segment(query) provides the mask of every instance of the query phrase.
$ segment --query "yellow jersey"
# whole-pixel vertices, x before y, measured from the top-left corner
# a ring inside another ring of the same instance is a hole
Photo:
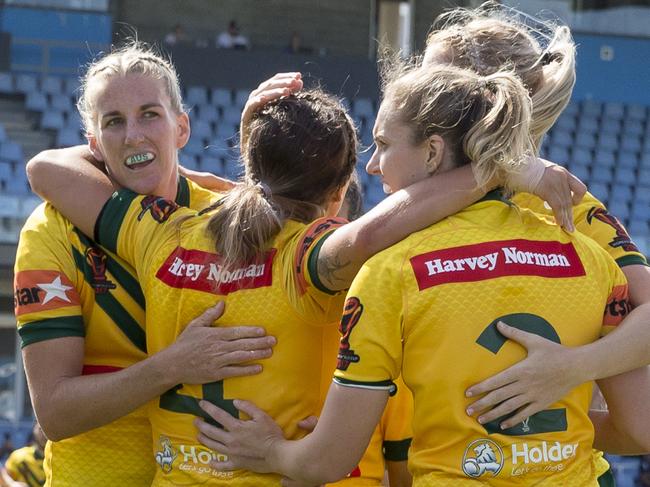
[[[408,460],[408,450],[412,439],[411,422],[413,411],[413,398],[407,387],[401,387],[401,377],[396,380],[397,392],[394,396],[390,397],[382,416],[372,435],[367,448],[360,462],[346,478],[334,483],[326,485],[333,487],[382,486],[386,467],[385,461],[399,462]],[[323,329],[324,356],[321,389],[323,404],[330,387],[337,360],[337,352],[341,335],[337,328],[327,327]]]
[[[331,294],[319,281],[315,271],[318,250],[324,241],[345,220],[325,218],[308,225],[289,220],[267,250],[255,262],[236,269],[225,269],[206,230],[212,211],[197,213],[160,198],[140,196],[123,189],[107,203],[96,228],[97,240],[136,267],[147,303],[146,332],[148,353],[155,353],[173,342],[189,322],[219,300],[224,300],[227,306],[218,326],[259,325],[278,339],[272,357],[263,361],[264,372],[255,376],[231,378],[203,385],[179,384],[152,403],[149,411],[154,441],[153,455],[158,465],[152,486],[207,484],[211,485],[250,486],[279,485],[280,477],[242,471],[223,472],[210,468],[209,461],[222,455],[199,444],[193,419],[206,414],[197,406],[200,399],[208,400],[235,415],[239,413],[231,401],[236,398],[250,400],[276,419],[288,438],[298,438],[303,434],[296,425],[300,420],[319,411],[322,338],[322,328],[314,325],[333,323],[340,314],[345,293]]]
[[[28,218],[20,236],[15,266],[15,312],[23,348],[37,342],[62,337],[76,336],[85,338],[83,375],[121,370],[147,357],[145,334],[145,300],[133,268],[113,253],[101,247],[84,235],[50,205],[42,204]],[[45,467],[48,487],[63,487],[83,485],[104,486],[124,485],[135,486],[150,485],[155,465],[149,453],[151,446],[151,430],[144,406],[133,412],[104,426],[58,442],[48,442],[45,451]],[[212,203],[218,196],[180,177],[177,198],[179,204],[202,208]]]
[[[30,487],[36,487],[44,485],[45,481],[45,474],[43,468],[43,452],[34,445],[30,445],[16,450],[10,454],[5,463],[5,468],[13,480],[23,482]]]
[[[413,440],[409,460],[415,486],[514,485],[553,485],[596,486],[599,472],[593,450],[593,427],[587,414],[591,397],[591,384],[582,384],[555,404],[507,430],[499,430],[500,419],[484,426],[464,413],[471,400],[464,396],[464,390],[525,357],[525,349],[500,335],[495,326],[499,320],[571,347],[590,342],[617,325],[629,311],[626,279],[616,263],[591,240],[578,233],[572,235],[505,200],[486,199],[410,237],[367,261],[349,290],[341,325],[343,332],[335,380],[344,385],[391,389],[400,373],[414,396]]]

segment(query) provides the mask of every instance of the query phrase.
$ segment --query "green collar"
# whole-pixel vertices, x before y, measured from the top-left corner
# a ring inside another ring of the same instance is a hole
[[[486,201],[500,201],[509,205],[511,204],[511,201],[503,194],[503,190],[501,188],[497,188],[488,192],[487,192],[485,196],[480,199],[475,203]]]
[[[175,201],[178,205],[185,207],[190,207],[190,190],[188,180],[183,176],[179,176],[177,189],[177,193]]]

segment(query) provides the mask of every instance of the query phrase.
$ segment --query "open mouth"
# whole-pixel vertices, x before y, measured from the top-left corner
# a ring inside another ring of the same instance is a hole
[[[145,152],[143,153],[134,154],[125,159],[124,164],[131,169],[135,169],[144,167],[151,163],[155,159],[155,155],[150,152]]]

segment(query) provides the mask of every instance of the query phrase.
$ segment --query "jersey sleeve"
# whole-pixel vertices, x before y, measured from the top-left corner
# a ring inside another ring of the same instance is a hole
[[[413,398],[410,390],[404,385],[400,376],[395,382],[397,389],[395,396],[389,398],[380,422],[383,433],[383,452],[384,458],[388,461],[408,461],[408,452],[411,442],[413,434],[412,429],[412,420],[414,409]]]
[[[574,207],[574,218],[576,229],[598,243],[600,247],[606,250],[621,268],[628,265],[648,265],[647,260],[633,241],[620,221],[608,211],[604,204],[588,192],[580,204]]]
[[[20,471],[19,467],[21,460],[21,450],[16,450],[10,454],[6,461],[4,466],[7,472],[12,479],[16,481],[21,481],[25,480],[23,476]]]
[[[129,190],[123,189],[116,192],[103,208],[96,223],[95,232],[95,239],[98,243],[121,257],[137,270],[141,278],[149,275],[142,269],[148,269],[151,261],[160,245],[178,233],[178,225],[183,219],[196,215],[194,211],[181,207],[173,201],[156,196],[147,196],[139,195]]]
[[[389,390],[393,395],[397,388],[393,381],[399,376],[402,362],[402,343],[403,303],[400,272],[396,265],[396,259],[391,258],[389,249],[372,258],[365,264],[355,278],[348,293],[340,323],[341,338],[336,371],[334,375],[334,381],[341,385],[354,387]]]
[[[296,236],[293,244],[287,246],[287,254],[284,258],[285,273],[285,286],[291,300],[301,314],[316,323],[333,323],[339,320],[344,298],[346,292],[329,290],[320,280],[318,274],[318,256],[323,243],[339,228],[348,222],[341,218],[322,218],[312,223],[303,231]]]
[[[608,264],[611,277],[610,282],[612,282],[603,316],[603,326],[601,332],[601,336],[610,332],[618,326],[632,309],[628,294],[628,284],[625,275],[617,265],[609,259]]]
[[[14,270],[14,309],[22,347],[45,340],[64,337],[85,337],[85,332],[80,301],[77,270],[71,248],[69,234],[72,227],[64,217],[50,205],[42,204],[34,210],[23,227],[18,244]]]

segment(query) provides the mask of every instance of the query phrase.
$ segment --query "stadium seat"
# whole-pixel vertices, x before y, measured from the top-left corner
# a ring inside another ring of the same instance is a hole
[[[598,149],[595,151],[594,164],[601,167],[613,167],[615,164],[615,159],[614,152],[608,150]]]
[[[553,130],[561,130],[570,132],[574,132],[576,128],[577,123],[575,117],[571,115],[566,115],[563,113],[557,120],[553,126]]]
[[[609,102],[604,104],[603,119],[614,119],[619,120],[624,117],[624,105],[621,103]]]
[[[602,110],[602,105],[600,102],[593,100],[584,100],[581,105],[581,114],[596,117],[600,117]]]
[[[566,115],[570,115],[574,118],[580,111],[580,107],[578,103],[574,102],[570,102],[565,108],[562,113],[561,117]]]
[[[591,182],[589,185],[589,189],[592,194],[598,199],[602,202],[606,204],[609,199],[609,189],[607,184],[599,182]]]
[[[650,168],[642,168],[639,172],[637,183],[638,184],[642,186],[650,186]],[[1,157],[1,153],[0,151],[0,155]]]
[[[79,94],[80,83],[77,78],[72,78],[68,77],[63,79],[63,85],[62,92],[70,97],[77,98]]]
[[[213,131],[211,123],[207,121],[203,120],[197,120],[192,122],[191,129],[192,138],[206,139],[210,139],[213,135]]]
[[[617,162],[617,166],[622,168],[633,169],[637,168],[638,162],[638,158],[635,152],[629,152],[621,151],[618,155]]]
[[[643,133],[643,124],[641,121],[632,119],[626,119],[623,123],[622,131],[624,135],[632,135],[641,136]]]
[[[46,110],[48,106],[48,101],[46,95],[40,92],[36,91],[26,93],[25,103],[25,107],[29,110],[38,112],[42,112]]]
[[[41,86],[40,88],[41,92],[52,95],[57,95],[62,93],[62,78],[55,76],[46,76],[41,79]]]
[[[650,205],[647,204],[647,202],[642,202],[634,201],[632,204],[632,210],[631,217],[634,219],[638,219],[644,221],[650,220]]]
[[[603,149],[609,151],[613,151],[617,150],[619,146],[618,137],[610,134],[603,133],[598,137],[598,141],[597,145],[599,149]]]
[[[191,137],[187,144],[183,147],[182,152],[187,155],[192,156],[203,155],[205,148],[204,142],[200,141],[193,137]]]
[[[205,155],[201,158],[200,165],[200,170],[205,171],[211,172],[215,174],[223,174],[223,158]]]
[[[599,124],[598,119],[592,116],[583,116],[579,118],[577,126],[577,130],[583,132],[597,133],[599,130]]]
[[[650,186],[648,187],[640,185],[637,185],[635,189],[634,198],[635,202],[645,202],[650,204]]]
[[[210,98],[211,104],[217,107],[225,108],[226,107],[232,106],[233,102],[232,91],[224,88],[213,88],[211,91]]]
[[[626,168],[617,167],[614,171],[614,179],[615,183],[619,184],[620,183],[632,186],[636,183],[636,178],[634,170]]]
[[[548,153],[548,159],[556,163],[560,163],[560,161],[564,161],[563,163],[565,164],[570,160],[568,148],[560,147],[550,146]]]
[[[650,170],[650,152],[646,152],[642,153],[640,158],[639,165],[642,168],[649,168]]]
[[[627,135],[622,138],[621,143],[621,149],[625,151],[634,152],[639,152],[642,146],[639,138],[631,135]]]
[[[66,147],[83,144],[85,141],[81,135],[78,129],[68,127],[64,127],[58,131],[56,138],[56,147]]]
[[[206,156],[221,158],[226,157],[231,150],[229,145],[224,138],[220,138],[215,136],[208,140],[206,146],[205,152]]]
[[[595,148],[596,144],[595,134],[584,132],[577,132],[574,143],[576,147],[587,149],[591,149]],[[571,146],[570,142],[567,146]]]
[[[611,168],[601,167],[594,167],[591,176],[591,182],[598,182],[608,184],[612,182],[613,178],[613,174]]]
[[[235,180],[239,178],[242,173],[243,175],[243,168],[236,157],[230,157],[224,158],[224,169],[223,176],[229,179]]]
[[[4,193],[5,194],[0,194],[0,217],[18,217],[20,214],[20,198],[15,196]]]
[[[222,121],[216,124],[214,135],[219,138],[221,138],[225,141],[233,141],[236,139],[237,131],[236,127],[239,125],[235,125],[231,122]]]
[[[353,105],[353,110],[352,112],[355,117],[371,118],[375,118],[375,112],[372,100],[365,98],[355,98]]]
[[[5,72],[0,72],[0,93],[5,94],[12,94],[15,92],[13,76],[9,73]]]
[[[32,92],[38,91],[38,85],[36,76],[31,74],[17,74],[14,79],[14,84],[16,92],[26,94]]]
[[[217,107],[213,105],[209,104],[203,104],[198,109],[198,119],[203,121],[210,122],[216,122],[220,117],[219,111]]]
[[[20,199],[20,214],[25,218],[29,216],[33,212],[36,207],[42,203],[41,199],[33,195],[28,197]]]
[[[574,146],[574,139],[569,132],[566,131],[554,130],[552,136],[551,140],[553,145],[556,145],[560,147],[566,147],[568,148]],[[594,137],[593,135],[584,133],[579,135]]]
[[[8,139],[8,138],[5,127],[0,122],[0,143],[3,142]]]
[[[590,171],[588,166],[584,165],[577,164],[573,164],[570,166],[570,170],[573,174],[584,182],[588,180],[590,176]]]
[[[626,118],[640,121],[644,121],[646,118],[646,107],[642,105],[636,104],[627,105],[626,114]]]
[[[630,215],[630,209],[627,203],[623,201],[617,200],[613,200],[610,196],[610,204],[609,202],[608,210],[620,220],[623,221],[628,219]]]
[[[571,156],[571,161],[577,164],[588,165],[592,164],[592,154],[590,150],[578,147],[573,149]]]
[[[49,107],[62,112],[69,113],[77,110],[72,102],[71,98],[67,95],[63,94],[59,94],[55,95],[50,95],[50,102]]]
[[[600,132],[614,135],[618,135],[621,130],[621,124],[619,120],[613,119],[604,119],[602,123],[601,122]]]
[[[4,182],[6,188],[6,183],[13,179],[13,163],[6,161],[0,161],[0,181]]]
[[[610,198],[613,201],[619,201],[628,202],[632,200],[633,190],[633,185],[619,184],[615,184],[612,188]]]
[[[189,86],[187,90],[185,98],[185,103],[189,106],[193,107],[197,107],[208,103],[208,92],[206,87],[202,86]]]
[[[223,108],[222,115],[221,119],[222,121],[231,125],[239,125],[241,117],[241,109],[235,106],[229,106],[231,107]]]
[[[250,94],[250,90],[242,89],[235,91],[235,95],[234,104],[241,112],[241,110],[245,105],[247,101]]]
[[[648,222],[644,221],[636,220],[632,219],[628,227],[628,230],[632,238],[646,237],[650,235],[650,228]]]
[[[67,113],[66,116],[66,128],[75,128],[78,130],[83,130],[83,124],[81,120],[81,116],[76,109],[72,111]]]
[[[40,125],[41,129],[58,130],[64,127],[65,123],[65,119],[63,113],[59,111],[48,109],[43,113],[41,118]]]
[[[0,159],[8,160],[12,162],[17,163],[24,164],[24,156],[22,148],[19,144],[10,140],[8,140],[0,144]]]

